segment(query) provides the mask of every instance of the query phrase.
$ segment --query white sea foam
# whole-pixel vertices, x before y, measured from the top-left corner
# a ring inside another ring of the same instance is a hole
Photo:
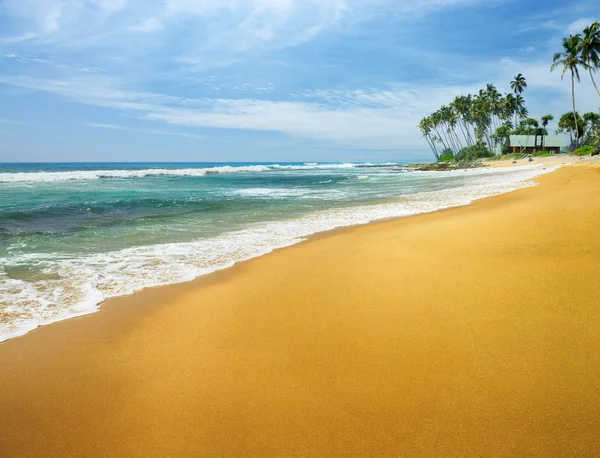
[[[246,188],[232,191],[232,194],[248,197],[284,198],[297,197],[308,197],[320,191],[317,190],[300,188]]]
[[[94,312],[105,298],[127,294],[147,287],[187,281],[197,277],[270,252],[275,249],[296,244],[312,234],[340,227],[356,225],[387,218],[412,215],[467,204],[474,200],[534,185],[531,179],[554,169],[533,166],[514,169],[475,170],[466,172],[441,172],[448,175],[468,174],[474,177],[466,185],[445,190],[423,192],[402,197],[388,203],[322,211],[291,220],[257,224],[245,229],[191,242],[134,247],[112,252],[87,255],[73,255],[29,254],[0,260],[0,341],[24,334],[41,325]],[[5,267],[19,265],[33,265],[44,274],[40,279],[26,281],[12,278]]]
[[[28,172],[0,173],[0,183],[35,183],[80,180],[95,180],[105,178],[142,178],[152,176],[176,176],[201,177],[208,174],[229,173],[266,172],[272,170],[300,170],[323,169],[340,169],[355,168],[357,164],[317,164],[295,165],[281,165],[277,164],[265,165],[233,166],[225,166],[197,168],[159,169],[144,169],[138,170],[126,169],[104,170],[91,170],[48,172]]]

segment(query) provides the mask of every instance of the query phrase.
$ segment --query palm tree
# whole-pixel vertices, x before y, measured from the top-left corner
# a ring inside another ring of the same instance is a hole
[[[550,114],[548,114],[541,117],[542,122],[542,126],[544,130],[544,134],[547,135],[547,127],[550,121],[554,120],[554,116]]]
[[[451,104],[450,106],[456,118],[461,131],[465,140],[467,146],[470,146],[472,143],[470,138],[470,134],[467,123],[466,119],[469,109],[470,99],[464,96],[457,96]]]
[[[515,122],[511,128],[516,128],[516,113],[518,109],[517,100],[514,95],[509,93],[505,95],[504,102],[504,108],[506,113],[506,117],[509,121],[512,117],[514,113],[515,116]]]
[[[585,124],[586,130],[586,134],[587,134],[586,138],[591,140],[590,144],[595,143],[597,134],[599,130],[600,126],[600,114],[594,113],[595,112],[584,113],[583,117]]]
[[[542,123],[542,125],[544,129],[548,126],[549,122],[553,120],[554,118],[554,116],[550,114],[548,114],[541,117]]]
[[[519,118],[523,119],[528,116],[527,115],[527,110],[525,106],[525,102],[524,98],[520,95],[516,95],[514,102],[515,106],[514,115],[514,128],[516,129],[518,125],[517,120]]]
[[[523,103],[519,108],[517,113],[522,124],[524,120],[528,118],[529,114],[528,110]]]
[[[595,22],[590,26],[586,27],[583,32],[583,36],[580,43],[580,47],[581,59],[586,63],[589,74],[595,88],[600,97],[600,92],[593,77],[592,71],[596,71],[600,66],[600,22]]]
[[[478,146],[480,150],[484,149],[495,152],[504,145],[513,128],[511,118],[515,115],[515,124],[519,117],[522,121],[528,119],[528,112],[521,92],[528,86],[523,76],[519,74],[515,79],[517,85],[516,94],[510,93],[503,96],[493,84],[488,84],[475,95],[458,96],[450,103],[441,107],[420,121],[419,128],[423,136],[428,143],[434,155],[438,160],[443,155],[450,152],[456,155],[462,150],[468,147]],[[530,124],[538,121],[528,120]]]
[[[517,94],[522,94],[527,87],[527,83],[525,77],[520,73],[519,73],[510,84],[511,88],[512,88],[514,93]]]
[[[579,66],[585,69],[587,65],[581,58],[579,54],[581,39],[581,35],[577,34],[563,39],[563,51],[554,53],[553,63],[550,69],[551,72],[560,66],[562,66],[561,80],[566,72],[570,70],[572,83],[572,98],[573,114],[575,122],[575,130],[578,131],[577,122],[577,114],[575,106],[575,93],[574,89],[575,85],[575,78],[580,83]],[[577,145],[577,136],[576,138],[576,147]]]
[[[436,137],[432,133],[432,122],[431,117],[423,118],[419,124],[419,127],[421,131],[423,136],[426,140],[431,148],[436,160],[439,160],[439,154],[435,145]]]

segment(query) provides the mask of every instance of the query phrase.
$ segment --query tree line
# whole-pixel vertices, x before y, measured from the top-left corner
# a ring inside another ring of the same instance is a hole
[[[570,73],[571,79],[572,106],[573,110],[569,115],[573,120],[573,129],[567,129],[568,122],[565,118],[562,128],[559,124],[559,129],[567,130],[576,147],[580,144],[579,142],[585,133],[586,128],[584,122],[591,126],[594,130],[598,131],[598,115],[594,113],[585,114],[583,119],[577,114],[575,99],[575,80],[581,82],[579,70],[586,70],[599,96],[600,92],[593,76],[600,68],[600,22],[595,22],[591,25],[583,29],[583,33],[575,34],[563,39],[562,50],[554,54],[553,63],[550,70],[553,71],[558,68],[562,68],[561,79],[564,79],[565,73]]]
[[[523,94],[527,88],[527,80],[522,74],[517,74],[510,84],[513,93],[501,94],[493,84],[488,84],[476,94],[456,97],[450,104],[444,106],[420,121],[419,128],[437,160],[450,155],[458,159],[471,159],[475,157],[491,156],[499,152],[508,152],[510,135],[535,135],[541,126],[541,133],[547,134],[547,126],[554,118],[551,114],[543,115],[539,121],[529,116]],[[565,114],[558,121],[558,132],[570,134],[571,144],[579,145],[582,140],[592,141],[600,143],[600,114],[588,113],[582,117],[577,113],[575,105],[575,80],[580,81],[580,69],[586,69],[600,97],[600,93],[593,75],[600,67],[600,23],[595,22],[581,33],[563,39],[563,50],[554,55],[551,71],[562,67],[561,79],[567,72],[571,74],[573,111]]]

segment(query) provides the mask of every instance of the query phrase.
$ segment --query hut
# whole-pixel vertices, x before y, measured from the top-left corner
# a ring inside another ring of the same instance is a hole
[[[513,153],[532,153],[536,151],[547,151],[553,153],[559,153],[566,150],[568,146],[568,140],[565,136],[539,135],[510,135],[510,146]]]

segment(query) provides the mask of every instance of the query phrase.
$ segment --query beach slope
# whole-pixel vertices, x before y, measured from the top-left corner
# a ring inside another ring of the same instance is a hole
[[[8,457],[365,456],[596,456],[600,447],[600,202],[600,169],[570,166],[539,178],[540,186],[478,201],[466,207],[348,229],[284,249],[187,284],[152,289],[107,302],[98,314],[57,323],[0,345],[0,457]]]

